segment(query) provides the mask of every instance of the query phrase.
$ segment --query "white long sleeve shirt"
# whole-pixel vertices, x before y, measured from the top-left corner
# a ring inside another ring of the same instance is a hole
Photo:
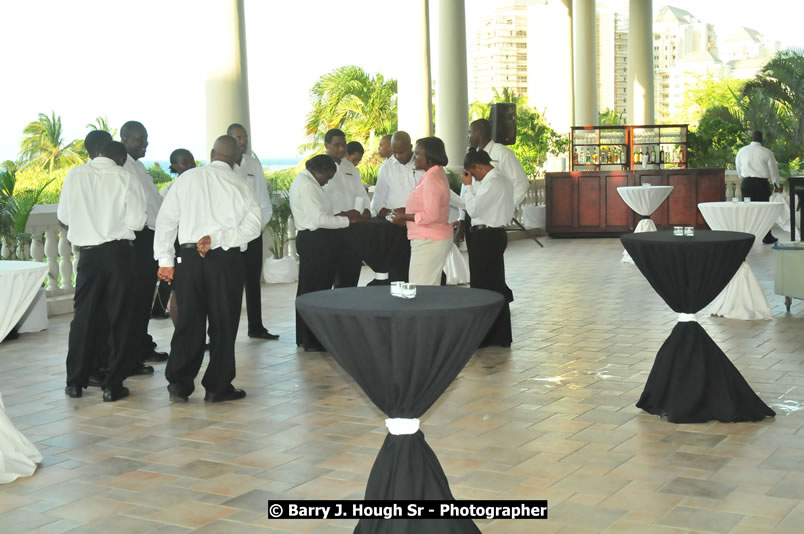
[[[337,164],[337,171],[333,177],[323,188],[324,193],[326,194],[329,200],[333,215],[339,213],[351,210],[356,208],[356,199],[362,198],[362,209],[358,210],[362,213],[363,210],[370,208],[370,200],[365,188],[362,183],[359,172],[351,162],[344,158]]]
[[[261,211],[261,217],[262,227],[264,228],[272,218],[273,211],[270,196],[264,174],[262,165],[257,159],[250,155],[244,154],[240,164],[235,164],[234,171],[241,176],[252,189]]]
[[[414,162],[412,157],[407,163],[403,164],[393,156],[384,161],[380,167],[374,192],[371,202],[371,213],[376,216],[383,208],[392,209],[405,207],[408,197],[425,172],[414,170]]]
[[[261,234],[261,213],[251,188],[224,162],[214,161],[207,165],[188,170],[175,180],[164,200],[156,221],[156,231],[154,239],[154,256],[160,267],[173,267],[175,259],[174,243],[178,235],[178,243],[195,243],[208,234],[211,239],[211,249],[221,248],[227,250],[238,247],[243,250],[249,242]]]
[[[473,185],[465,186],[462,191],[462,197],[464,201],[466,210],[472,219],[472,225],[486,225],[492,227],[502,227],[509,223],[513,217],[514,210],[513,195],[513,184],[498,169],[494,168],[486,174],[482,181],[473,181]]]
[[[309,230],[345,228],[349,226],[349,221],[346,217],[333,215],[334,211],[330,203],[329,197],[325,194],[322,186],[309,171],[305,170],[298,174],[292,183],[289,192],[289,199],[295,225],[297,230]]]
[[[147,220],[146,224],[149,229],[155,229],[156,218],[162,202],[162,197],[153,181],[153,179],[141,162],[128,155],[125,163],[124,168],[129,171],[140,185],[146,202],[147,214]]]
[[[68,226],[68,240],[77,246],[93,246],[116,240],[133,240],[135,236],[134,232],[142,229],[146,221],[146,204],[142,189],[129,172],[107,157],[97,157],[88,163],[75,167],[69,171],[64,181],[57,210],[57,219]]]
[[[504,145],[490,141],[483,150],[488,153],[491,159],[491,165],[499,170],[512,182],[514,191],[513,195],[514,207],[518,206],[524,199],[528,191],[530,185],[526,174],[521,164],[513,151]]]
[[[780,181],[777,162],[772,151],[765,147],[760,142],[751,142],[750,144],[740,149],[736,155],[735,166],[740,179],[750,177],[771,179],[777,187]]]

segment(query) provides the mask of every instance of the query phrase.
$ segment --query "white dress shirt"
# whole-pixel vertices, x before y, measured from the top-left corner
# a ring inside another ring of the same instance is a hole
[[[155,229],[156,219],[158,213],[162,202],[162,197],[153,181],[153,179],[146,169],[142,162],[133,158],[127,154],[127,159],[125,163],[124,168],[129,171],[140,185],[141,185],[146,203],[147,213],[147,220],[146,224],[149,229]]]
[[[513,195],[514,188],[511,180],[507,179],[502,172],[494,168],[480,181],[473,181],[472,185],[465,186],[461,194],[464,201],[466,210],[472,219],[472,225],[486,225],[492,227],[502,227],[509,223],[513,217],[514,210]]]
[[[262,165],[257,159],[250,155],[244,154],[240,164],[235,164],[234,171],[240,175],[248,184],[251,187],[261,211],[262,228],[264,228],[272,218],[273,211],[270,196],[264,174]]]
[[[133,240],[135,236],[134,232],[142,229],[146,221],[146,204],[142,190],[130,173],[107,157],[97,157],[88,163],[75,167],[69,171],[64,181],[57,210],[58,220],[68,226],[68,239],[74,246],[93,246],[116,240]]]
[[[359,172],[353,164],[344,157],[337,166],[337,171],[333,177],[323,188],[323,190],[329,200],[333,215],[339,213],[351,210],[356,209],[356,199],[362,198],[362,209],[358,210],[362,213],[362,211],[370,208],[370,201],[365,188],[362,183]]]
[[[414,171],[414,162],[412,157],[406,164],[402,164],[394,155],[382,162],[380,167],[374,192],[371,202],[371,213],[376,216],[383,208],[394,209],[406,206],[407,198],[413,191],[416,185],[423,175],[423,171]]]
[[[491,159],[491,165],[499,169],[506,177],[512,181],[514,191],[513,195],[514,207],[519,206],[524,199],[528,191],[530,185],[526,174],[521,164],[513,151],[504,145],[490,141],[483,150],[488,153]]]
[[[207,165],[187,170],[175,180],[164,200],[156,221],[156,233],[154,239],[154,256],[160,267],[173,267],[175,254],[174,243],[178,234],[179,243],[195,243],[208,234],[211,239],[211,249],[221,248],[227,250],[237,247],[244,249],[249,242],[261,234],[261,213],[251,188],[225,162],[213,161]]]
[[[750,144],[740,149],[736,155],[735,166],[740,179],[748,177],[771,179],[778,188],[780,182],[777,162],[772,151],[763,146],[758,142],[751,142]]]
[[[329,197],[325,193],[321,185],[309,171],[304,170],[296,176],[292,183],[289,192],[289,199],[295,225],[297,230],[308,230],[345,228],[349,226],[349,221],[346,217],[333,215],[334,211],[330,203]]]

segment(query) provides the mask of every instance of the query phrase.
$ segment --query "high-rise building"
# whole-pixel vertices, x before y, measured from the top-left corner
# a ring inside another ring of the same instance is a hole
[[[730,33],[720,41],[719,46],[721,59],[725,62],[728,67],[730,76],[739,79],[749,79],[754,77],[762,68],[781,48],[779,42],[768,41],[758,31],[745,27],[740,27]]]
[[[598,107],[600,111],[611,110],[615,109],[615,87],[616,55],[615,44],[616,30],[616,14],[609,8],[601,5],[597,7],[596,20],[596,45],[597,63]]]
[[[492,16],[482,21],[474,48],[474,101],[488,102],[493,99],[495,89],[500,90],[507,88],[520,95],[528,95],[528,69],[527,46],[528,4],[534,3],[523,0],[497,9]]]
[[[615,102],[614,109],[617,113],[624,114],[627,112],[627,97],[628,65],[627,61],[628,55],[628,18],[618,11],[615,15],[615,34],[614,38],[615,48],[615,65],[614,84]]]

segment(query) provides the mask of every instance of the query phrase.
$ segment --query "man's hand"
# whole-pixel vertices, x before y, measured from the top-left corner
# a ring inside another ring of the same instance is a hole
[[[393,211],[387,208],[382,208],[379,212],[378,216],[382,218],[388,217],[386,216],[392,212]]]
[[[363,219],[367,220],[371,218],[371,213],[369,209],[364,209],[362,213],[362,215]]]
[[[473,184],[472,183],[472,177],[470,173],[466,171],[463,171],[461,175],[461,180],[463,184],[468,186]]]
[[[774,187],[774,191],[777,193],[782,193],[783,191],[781,187],[782,186],[777,185]]]
[[[157,275],[159,279],[168,283],[169,285],[172,284],[175,272],[175,267],[159,267]]]
[[[396,208],[393,212],[393,216],[391,222],[394,224],[401,226],[405,226],[407,221],[413,219],[406,214],[405,208]]]
[[[199,254],[204,259],[206,255],[211,248],[211,237],[207,235],[201,238],[197,243],[197,250]]]

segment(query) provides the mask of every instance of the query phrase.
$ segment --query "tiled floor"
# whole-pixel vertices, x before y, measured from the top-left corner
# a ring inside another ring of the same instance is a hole
[[[507,254],[508,278],[517,298],[512,307],[515,341],[512,350],[480,350],[443,397],[423,418],[423,431],[442,464],[457,499],[549,499],[549,520],[477,522],[486,533],[697,532],[733,533],[804,532],[804,418],[799,403],[804,403],[804,304],[795,300],[791,315],[785,313],[782,297],[773,294],[772,251],[766,246],[749,259],[775,313],[773,322],[746,322],[706,317],[700,320],[763,399],[777,411],[778,417],[761,423],[673,425],[634,408],[658,348],[675,323],[675,314],[660,300],[634,266],[620,263],[621,247],[615,239],[544,240],[544,250],[529,241],[512,242]],[[132,397],[116,403],[102,403],[99,390],[91,390],[81,399],[64,398],[64,364],[70,316],[54,318],[48,331],[0,345],[0,388],[13,421],[45,454],[45,465],[33,477],[0,487],[0,532],[95,533],[265,532],[344,533],[352,530],[354,521],[274,521],[267,519],[266,501],[272,498],[361,498],[370,468],[385,435],[383,417],[328,355],[299,353],[294,344],[293,285],[264,287],[264,311],[269,329],[282,335],[280,343],[248,340],[242,323],[237,345],[238,385],[249,391],[246,400],[207,406],[199,390],[187,405],[170,405],[161,364],[154,376],[128,379]],[[169,346],[171,321],[153,321],[151,331],[162,348]]]

